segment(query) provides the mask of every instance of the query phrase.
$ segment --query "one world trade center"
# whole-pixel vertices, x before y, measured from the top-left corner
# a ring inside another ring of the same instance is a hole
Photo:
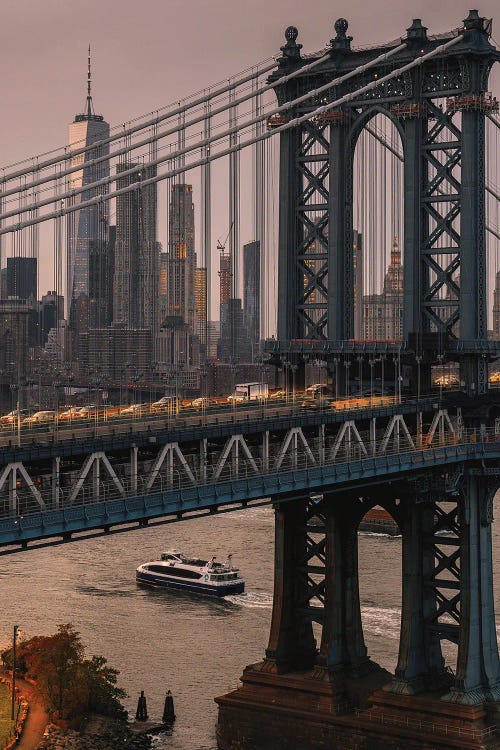
[[[67,252],[67,312],[72,344],[76,344],[79,334],[91,328],[99,328],[109,324],[111,313],[109,306],[109,288],[111,268],[109,253],[108,220],[108,205],[103,201],[94,205],[82,208],[69,214]],[[84,113],[76,115],[74,120],[69,126],[69,141],[70,163],[72,167],[81,165],[81,169],[70,174],[70,188],[76,190],[103,178],[109,176],[109,143],[98,145],[102,141],[108,139],[110,130],[102,115],[95,114],[91,92],[90,46],[89,48],[87,97]],[[77,205],[108,192],[108,185],[78,192],[71,200]],[[96,148],[87,148],[95,144]]]

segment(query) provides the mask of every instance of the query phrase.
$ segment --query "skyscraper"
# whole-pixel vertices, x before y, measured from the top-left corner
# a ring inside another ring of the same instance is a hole
[[[229,315],[228,311],[231,294],[232,275],[231,258],[229,253],[221,252],[219,263],[219,309],[220,331],[221,337],[228,334]],[[226,349],[221,343],[221,351]]]
[[[116,234],[114,262],[113,324],[130,329],[144,329],[155,330],[157,321],[159,252],[156,240],[157,190],[155,183],[141,187],[140,183],[156,175],[156,168],[133,163],[125,162],[117,166],[117,175],[133,169],[132,173],[117,178],[117,188],[121,189],[137,183],[137,188],[117,197],[116,204]]]
[[[203,268],[195,268],[194,277],[194,290],[195,312],[195,332],[199,337],[204,347],[206,347],[207,341],[207,269]]]
[[[170,316],[180,316],[192,332],[195,333],[195,301],[194,290],[196,261],[195,246],[194,211],[192,196],[192,185],[179,183],[173,185],[170,198],[169,217],[169,258],[168,281],[168,300]]]
[[[227,253],[221,253],[220,258],[218,275],[220,280],[220,305],[227,305],[231,294],[231,282],[232,278],[231,261],[230,255]]]
[[[159,312],[158,310],[159,325],[161,326],[168,312],[168,281],[169,259],[168,252],[160,252],[159,257]]]
[[[243,314],[245,327],[249,338],[253,345],[252,350],[253,354],[257,353],[260,336],[260,241],[257,240],[244,245],[243,250]]]
[[[403,289],[403,270],[397,237],[395,236],[391,252],[391,261],[386,272],[382,294],[367,295],[363,297],[363,331],[365,339],[402,339]]]
[[[49,291],[43,295],[39,304],[39,319],[40,345],[45,345],[49,337],[49,333],[51,329],[57,329],[59,321],[63,319],[64,307],[64,298],[53,291]]]
[[[109,273],[107,253],[108,243],[107,214],[107,204],[103,202],[94,206],[87,207],[70,214],[68,226],[67,281],[68,317],[71,330],[74,336],[90,327],[106,324],[106,303],[109,283],[108,278]],[[69,146],[71,166],[82,166],[79,170],[72,173],[69,184],[72,189],[78,189],[109,175],[109,144],[97,145],[101,140],[109,138],[109,125],[102,116],[94,113],[91,88],[90,47],[89,49],[87,95],[84,113],[76,115],[69,127]],[[107,186],[85,190],[71,199],[77,204],[108,192]],[[81,154],[79,150],[95,143],[96,147]],[[90,161],[105,157],[96,164]]]
[[[225,362],[236,363],[249,363],[252,361],[253,343],[250,338],[244,320],[242,304],[240,298],[230,298],[226,306],[225,319],[225,328],[221,325],[218,351],[218,355],[221,360]]]
[[[500,271],[497,271],[495,279],[494,297],[493,312],[493,335],[496,340],[500,340]]]
[[[27,300],[31,297],[35,301],[37,297],[37,259],[29,257],[7,257],[7,296]]]

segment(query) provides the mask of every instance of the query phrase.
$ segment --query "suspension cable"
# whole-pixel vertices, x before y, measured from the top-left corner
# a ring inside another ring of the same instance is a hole
[[[82,154],[95,151],[115,140],[123,138],[152,126],[157,127],[158,123],[177,115],[181,117],[190,109],[194,109],[215,99],[227,92],[231,93],[239,86],[249,81],[253,81],[276,66],[273,64],[240,81],[210,93],[188,106],[180,107],[161,117],[145,123],[139,127],[121,131],[115,136],[95,142],[89,145],[76,150],[66,151],[63,158],[57,161],[72,159]],[[308,71],[330,59],[330,54],[328,53],[314,61],[286,75],[271,83],[267,84],[217,108],[212,110],[212,117],[220,114],[251,99],[257,94],[262,94]],[[84,161],[85,167],[91,168],[101,162],[120,156],[129,151],[130,147],[125,146],[102,156]],[[159,140],[178,132],[179,126],[177,126],[133,144],[133,151],[149,144],[155,140]],[[23,186],[26,190],[53,180],[53,175],[48,175]],[[205,121],[205,113],[198,116],[182,124],[184,129]],[[81,163],[77,163],[58,173],[62,177],[81,170]],[[54,162],[49,161],[28,169],[25,174],[51,166]],[[15,187],[1,192],[4,197],[15,194],[19,191],[19,187]],[[10,181],[18,177],[20,173],[15,173],[11,175],[2,175],[2,182]]]
[[[380,63],[406,48],[406,44],[402,44],[341,76],[332,80],[325,84],[277,107],[268,112],[257,115],[241,124],[236,124],[223,131],[167,154],[152,161],[148,161],[144,166],[153,167],[176,158],[181,158],[193,151],[197,151],[218,141],[232,136],[241,131],[245,131],[261,121],[265,120],[271,115],[278,114],[311,99]],[[50,197],[37,202],[36,207],[48,206],[56,200],[63,200],[110,184],[117,181],[117,175],[110,175],[101,179]],[[136,174],[138,165],[120,172],[120,178]],[[12,210],[0,215],[0,220],[19,215],[19,210]],[[85,168],[91,168],[97,160],[92,160],[84,163]],[[245,147],[259,141],[260,137],[244,143]],[[215,159],[224,154],[219,153],[210,156]],[[305,115],[305,119],[309,119],[313,113]],[[176,127],[172,132],[176,134],[180,128]],[[124,148],[120,152],[125,154],[128,149]],[[107,199],[114,194],[110,193],[105,198]],[[375,83],[379,84],[382,79],[378,79]],[[333,104],[329,103],[327,108],[331,108]],[[191,163],[187,168],[193,168]],[[217,113],[214,109],[212,116]],[[28,209],[35,206],[28,205]],[[83,169],[80,163],[79,170]],[[321,109],[315,111],[322,113]],[[79,206],[85,205],[80,202]],[[275,132],[281,130],[277,128]]]
[[[294,128],[306,121],[323,114],[346,103],[394,78],[399,75],[421,65],[428,60],[440,54],[461,41],[461,36],[452,39],[410,62],[363,86],[315,109],[301,116],[296,117],[278,127],[236,144],[208,157],[209,161],[215,160],[247,147],[261,140],[265,140],[289,129]],[[0,235],[30,226],[67,213],[78,210],[138,189],[138,183],[130,186],[89,199],[69,208],[64,205],[57,211],[42,217],[38,217],[15,224],[0,228]],[[173,169],[140,182],[141,187],[158,182],[186,171],[185,167],[181,169]],[[336,83],[360,72],[371,65],[369,63],[338,79]],[[187,165],[187,169],[192,169],[206,163],[207,156]],[[208,144],[204,140],[189,148],[190,151]],[[102,185],[102,180],[84,187],[88,190]],[[311,97],[315,92],[310,92],[294,102],[302,101]],[[385,58],[401,49],[399,47],[380,57]],[[50,202],[63,199],[61,195],[52,198]],[[181,155],[177,152],[169,155],[169,159]],[[0,221],[8,216],[13,214],[0,214]],[[68,195],[72,196],[76,193],[72,190]],[[321,86],[315,93],[325,89]],[[38,203],[26,210],[42,204]],[[132,172],[138,172],[136,167]],[[336,84],[332,82],[328,87]],[[375,64],[375,59],[371,64]],[[245,127],[249,126],[250,122]]]

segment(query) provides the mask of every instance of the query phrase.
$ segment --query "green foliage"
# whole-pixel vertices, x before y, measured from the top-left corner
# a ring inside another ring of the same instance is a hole
[[[106,715],[126,717],[126,712],[120,703],[120,699],[126,698],[126,692],[117,686],[117,680],[119,673],[116,669],[109,667],[105,658],[101,656],[94,656],[82,663],[86,683],[91,687],[89,701],[89,710],[98,713]]]
[[[7,686],[0,683],[0,747],[4,747],[7,743],[8,739],[12,736],[15,724],[11,719],[11,697],[10,692]]]
[[[84,648],[79,633],[69,623],[60,625],[57,632],[51,636],[36,636],[28,641],[19,644],[16,662],[19,670],[28,674],[35,679],[49,709],[56,714],[59,719],[71,720],[91,712],[98,712],[110,716],[125,717],[126,713],[119,701],[127,694],[117,686],[118,671],[108,666],[105,658],[101,656],[93,656],[89,659],[85,659]],[[2,660],[7,664],[12,664],[12,650],[2,652]]]

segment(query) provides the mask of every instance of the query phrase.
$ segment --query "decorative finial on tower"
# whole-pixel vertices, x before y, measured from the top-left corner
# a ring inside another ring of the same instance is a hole
[[[412,25],[407,30],[407,36],[405,40],[406,44],[411,47],[421,47],[428,42],[427,33],[427,27],[423,26],[421,19],[413,19]]]
[[[299,33],[297,28],[293,26],[290,26],[286,29],[285,34],[286,44],[280,48],[284,56],[280,60],[281,65],[299,61],[301,56],[300,52],[302,45],[296,42]]]
[[[464,40],[470,45],[480,49],[491,51],[491,46],[489,41],[492,31],[492,21],[480,16],[476,9],[472,9],[464,20],[463,32]]]
[[[398,239],[397,235],[394,235],[392,248],[391,255],[391,264],[401,264],[401,255],[399,247]]]
[[[88,52],[88,64],[87,87],[87,98],[86,115],[90,118],[93,114],[93,109],[91,91],[91,47],[89,43]]]
[[[336,32],[336,37],[330,40],[331,44],[331,49],[335,51],[350,51],[352,41],[353,37],[346,34],[349,25],[347,19],[341,18],[335,22],[334,28]]]
[[[478,10],[472,8],[469,12],[468,18],[464,19],[464,26],[466,30],[474,29],[478,29],[482,30],[484,27],[483,23],[485,19],[479,16]]]

